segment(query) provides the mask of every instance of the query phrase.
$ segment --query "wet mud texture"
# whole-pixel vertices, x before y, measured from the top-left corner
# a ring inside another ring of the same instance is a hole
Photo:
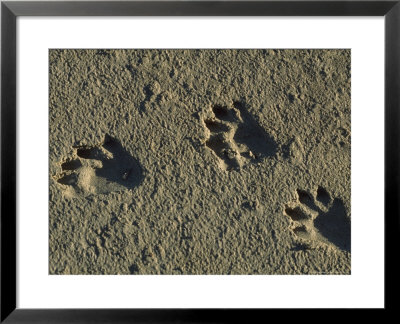
[[[351,239],[350,192],[350,80],[351,50],[49,50],[49,57],[49,155],[49,274],[350,274]]]

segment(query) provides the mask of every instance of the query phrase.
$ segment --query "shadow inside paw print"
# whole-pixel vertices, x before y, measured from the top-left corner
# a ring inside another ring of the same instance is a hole
[[[223,170],[238,170],[244,165],[249,162],[260,162],[262,158],[275,155],[277,150],[277,144],[273,139],[256,121],[241,102],[234,102],[231,108],[219,105],[214,106],[209,117],[204,119],[203,121],[208,132],[208,138],[205,143],[207,147],[213,151],[219,159],[220,165]]]
[[[106,135],[104,142],[98,146],[74,146],[74,158],[61,164],[62,173],[57,178],[57,182],[67,187],[68,192],[72,195],[80,195],[85,196],[93,194],[102,194],[134,188],[139,185],[142,180],[142,172],[139,164],[122,146],[116,139]]]
[[[292,221],[292,225],[291,229],[296,236],[307,241],[316,241],[331,244],[342,250],[349,252],[351,251],[351,224],[344,205],[342,201],[338,198],[332,199],[328,192],[323,188],[319,186],[315,196],[303,190],[297,190],[298,201],[285,207],[285,213]]]

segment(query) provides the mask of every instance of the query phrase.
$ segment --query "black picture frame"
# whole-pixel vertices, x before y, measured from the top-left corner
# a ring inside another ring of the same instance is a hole
[[[399,168],[400,144],[399,139],[400,113],[400,1],[279,1],[123,1],[69,1],[1,1],[1,242],[1,314],[0,323],[100,323],[185,322],[231,322],[238,318],[238,314],[253,317],[266,310],[240,310],[216,309],[212,310],[166,309],[24,309],[16,308],[16,189],[16,63],[16,43],[17,39],[16,20],[17,16],[384,16],[385,22],[385,184],[385,310],[396,308],[394,289],[398,286],[398,276],[393,262],[397,255],[395,238],[399,236]]]

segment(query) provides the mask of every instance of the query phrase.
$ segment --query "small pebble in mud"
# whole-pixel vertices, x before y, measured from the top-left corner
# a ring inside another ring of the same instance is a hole
[[[130,174],[131,170],[126,171],[122,176],[122,179],[125,180],[127,180]]]

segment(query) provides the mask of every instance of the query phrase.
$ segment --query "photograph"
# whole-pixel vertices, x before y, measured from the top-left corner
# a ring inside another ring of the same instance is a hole
[[[107,48],[87,49],[50,48],[48,52],[49,74],[49,205],[49,275],[351,275],[351,49],[272,49],[111,49]]]
[[[399,234],[400,94],[400,0],[258,1],[226,0],[35,1],[2,0],[0,5],[1,105],[0,323],[214,323],[253,322],[272,311],[396,309],[397,303],[392,297],[399,277],[393,264]]]

